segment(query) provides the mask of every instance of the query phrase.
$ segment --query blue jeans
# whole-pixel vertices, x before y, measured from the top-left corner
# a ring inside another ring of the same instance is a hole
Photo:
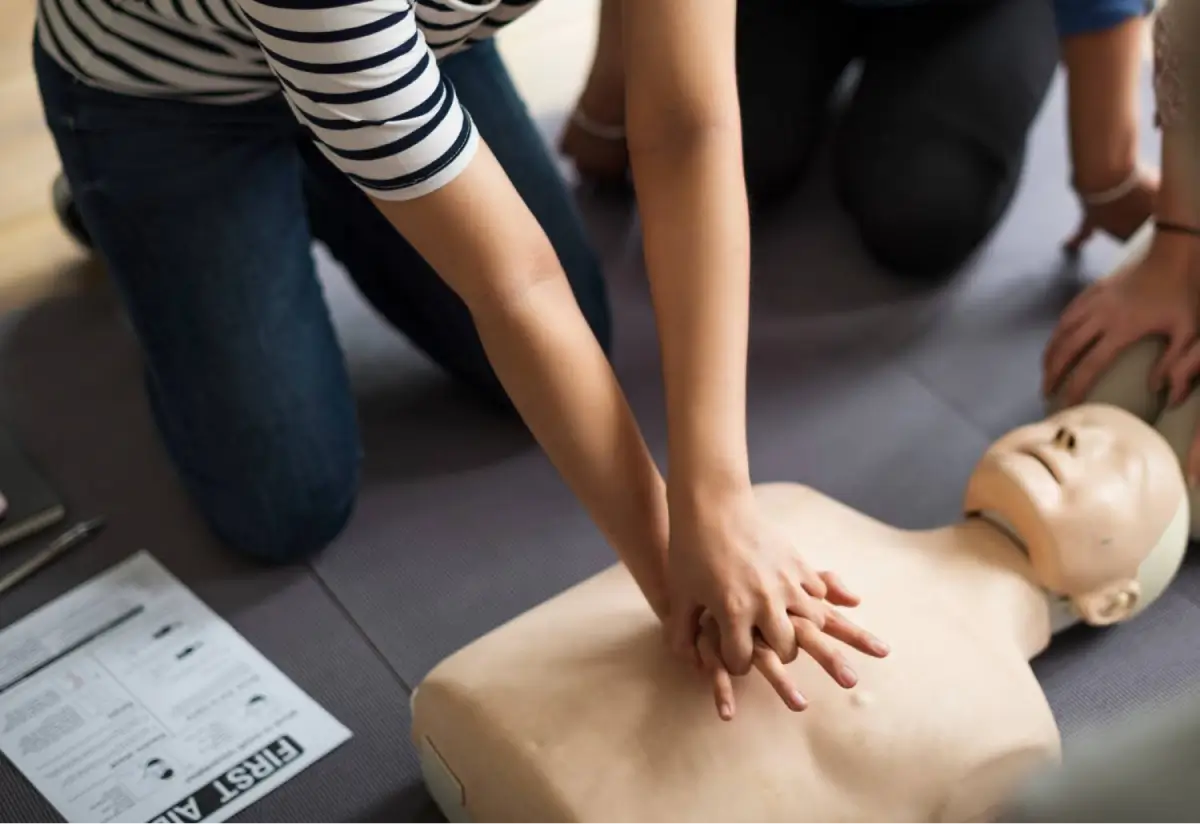
[[[144,351],[149,400],[170,454],[189,492],[218,536],[237,550],[268,561],[294,561],[322,548],[342,530],[354,506],[360,477],[360,437],[348,374],[315,271],[310,243],[323,240],[378,312],[449,373],[491,400],[507,405],[465,306],[361,193],[304,138],[281,96],[233,107],[115,95],[79,83],[35,45],[34,59],[45,113],[81,218],[120,293]],[[585,316],[605,349],[610,343],[609,309],[600,267],[573,202],[492,43],[485,43],[443,61],[443,71],[558,253]]]

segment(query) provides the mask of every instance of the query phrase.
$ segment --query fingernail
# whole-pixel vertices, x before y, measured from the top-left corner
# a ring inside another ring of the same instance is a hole
[[[873,653],[880,656],[885,656],[889,654],[890,650],[889,646],[883,642],[877,639],[872,639],[869,646]]]
[[[719,715],[722,720],[727,721],[731,720],[733,716],[733,711],[731,706],[727,703],[722,703],[719,707]]]
[[[856,685],[857,681],[857,674],[847,665],[843,664],[839,669],[839,680],[842,685],[846,687],[852,687]]]
[[[794,690],[791,695],[791,702],[792,708],[796,711],[802,711],[806,709],[808,705],[806,699],[798,690]]]

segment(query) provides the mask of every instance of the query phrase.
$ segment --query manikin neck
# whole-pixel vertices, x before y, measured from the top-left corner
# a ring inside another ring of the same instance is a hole
[[[946,548],[967,563],[953,564],[960,577],[971,579],[962,581],[961,591],[968,600],[966,608],[989,624],[995,621],[1007,633],[1011,627],[1021,648],[1031,659],[1045,649],[1051,636],[1078,624],[1080,620],[1067,601],[1047,591],[1039,584],[1025,547],[1017,534],[1000,517],[988,513],[970,517],[937,531],[947,540]]]

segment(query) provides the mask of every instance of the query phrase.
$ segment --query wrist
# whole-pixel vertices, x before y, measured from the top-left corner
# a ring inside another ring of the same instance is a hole
[[[1139,84],[1142,74],[1142,54],[1144,46],[1144,21],[1134,18],[1113,27],[1063,38],[1062,53],[1067,72],[1069,134],[1076,189],[1082,191],[1101,191],[1117,185],[1136,168],[1138,158]]]
[[[641,590],[648,604],[660,622],[665,622],[669,614],[670,609],[669,604],[669,599],[665,587],[657,588],[649,588],[642,585]]]
[[[1137,121],[1120,126],[1097,130],[1102,138],[1085,141],[1079,141],[1072,151],[1072,186],[1082,196],[1095,195],[1118,188],[1126,181],[1137,176],[1140,168],[1138,149]]]
[[[668,507],[672,517],[685,513],[691,516],[718,508],[749,493],[752,485],[747,461],[730,460],[683,468],[672,467],[668,474]]]
[[[651,552],[631,555],[631,559],[622,561],[652,610],[660,620],[665,620],[669,612],[669,598],[666,574],[666,564],[667,552],[665,545],[661,548],[654,546]],[[645,558],[647,562],[640,564],[634,559]]]
[[[621,529],[609,537],[620,559],[632,576],[649,604],[660,619],[665,617],[668,606],[667,569],[670,532],[670,517],[665,486],[655,469],[652,482],[640,492],[637,484],[627,491],[633,506],[621,520]]]
[[[1137,188],[1142,172],[1135,151],[1129,152],[1115,152],[1110,156],[1100,156],[1076,161],[1071,181],[1072,187],[1081,200],[1092,205],[1104,205],[1121,199]]]
[[[1193,193],[1195,182],[1191,173],[1193,145],[1190,136],[1178,130],[1165,130],[1162,134],[1162,182],[1155,205],[1155,216],[1158,220],[1185,226],[1200,226],[1200,218]]]
[[[1196,258],[1196,252],[1200,250],[1200,236],[1184,231],[1174,231],[1171,227],[1176,225],[1199,232],[1200,228],[1187,224],[1174,224],[1163,217],[1156,221],[1156,229],[1153,241],[1146,259],[1153,263],[1156,270],[1181,276],[1185,276]]]

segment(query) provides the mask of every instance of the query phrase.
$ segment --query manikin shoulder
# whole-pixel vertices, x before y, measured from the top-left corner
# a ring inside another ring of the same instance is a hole
[[[840,503],[814,488],[804,484],[787,482],[758,483],[754,487],[756,498],[763,507],[770,509],[784,509],[809,506],[841,505]]]
[[[814,519],[835,524],[843,528],[891,530],[892,528],[854,509],[848,505],[812,487],[797,483],[778,482],[754,485],[755,496],[762,513],[781,525],[802,524],[811,529]]]
[[[1062,743],[1059,728],[1044,691],[1024,656],[1010,648],[982,643],[973,650],[968,638],[946,636],[956,650],[952,666],[961,673],[956,689],[972,693],[968,703],[975,713],[955,713],[965,732],[959,739],[958,761],[949,770],[941,801],[930,820],[945,822],[981,822],[994,820],[998,810],[1010,801],[1020,786],[1037,772],[1062,761]],[[956,700],[948,691],[943,698],[951,703]]]
[[[1052,734],[1047,731],[1037,740],[1031,740],[1025,745],[995,755],[971,766],[961,778],[953,783],[944,804],[932,820],[940,822],[982,822],[995,821],[1005,807],[1012,802],[1022,787],[1031,779],[1049,767],[1057,767],[1062,760],[1061,739],[1056,731]]]

